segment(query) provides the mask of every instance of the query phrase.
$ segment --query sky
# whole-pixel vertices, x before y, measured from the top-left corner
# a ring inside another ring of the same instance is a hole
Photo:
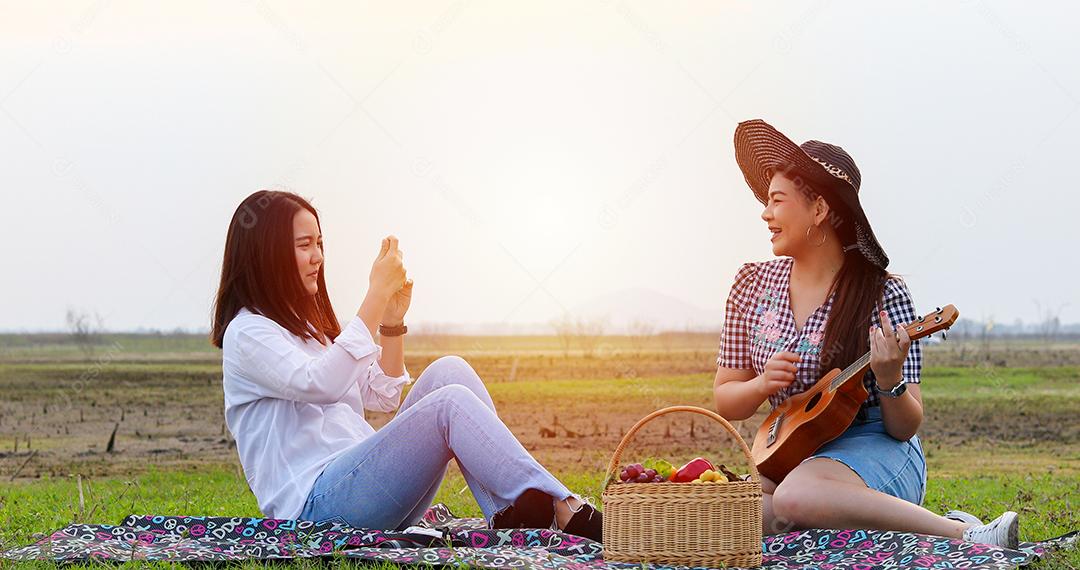
[[[719,328],[726,293],[741,262],[771,259],[768,229],[733,157],[732,134],[738,121],[762,117],[797,142],[816,139],[840,145],[854,157],[862,173],[861,202],[897,273],[906,278],[920,313],[952,302],[964,317],[1009,322],[1057,315],[1065,322],[1080,322],[1076,163],[1080,122],[1079,8],[1074,3],[924,2],[903,5],[856,2],[487,2],[470,0],[399,3],[308,3],[258,0],[235,2],[0,2],[0,181],[8,239],[0,290],[0,331],[62,330],[67,309],[100,314],[106,329],[207,329],[229,219],[242,198],[259,189],[288,189],[309,198],[321,214],[329,292],[340,317],[346,321],[364,298],[370,266],[385,234],[398,235],[415,291],[408,322],[432,328],[462,324],[494,330],[571,318]]]

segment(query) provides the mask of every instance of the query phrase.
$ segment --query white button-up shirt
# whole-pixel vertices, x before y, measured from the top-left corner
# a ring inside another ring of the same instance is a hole
[[[407,371],[400,377],[388,377],[378,365],[381,350],[360,318],[356,315],[328,347],[313,339],[300,339],[272,320],[242,308],[226,328],[223,339],[223,375],[225,419],[237,445],[238,454],[249,485],[264,515],[273,518],[297,518],[315,481],[328,463],[375,432],[364,416],[364,409],[388,412],[398,408],[404,386],[413,382]]]

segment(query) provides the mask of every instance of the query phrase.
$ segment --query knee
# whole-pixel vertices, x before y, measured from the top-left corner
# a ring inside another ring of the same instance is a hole
[[[819,518],[820,512],[820,505],[815,496],[814,490],[804,485],[796,486],[794,481],[784,481],[777,485],[772,495],[772,507],[775,518],[801,526],[813,526],[813,522]]]
[[[458,356],[451,355],[438,358],[434,361],[422,372],[418,381],[423,380],[434,383],[438,386],[457,384],[471,385],[475,387],[482,385],[482,381],[469,363],[464,359]]]
[[[459,356],[453,355],[449,355],[438,358],[426,367],[421,376],[448,378],[458,378],[464,376],[476,376],[474,369],[466,360]]]
[[[470,364],[462,357],[455,355],[447,355],[439,358],[432,362],[431,367],[435,367],[438,369],[466,369],[470,371],[473,370]]]

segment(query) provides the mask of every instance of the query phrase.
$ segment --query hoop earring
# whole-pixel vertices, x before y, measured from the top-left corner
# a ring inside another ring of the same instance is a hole
[[[815,247],[819,247],[823,245],[827,239],[827,235],[824,231],[819,229],[822,234],[822,238],[820,242],[813,245],[817,246]],[[807,241],[810,241],[810,235],[811,229],[816,228],[816,224],[808,227],[806,234]]]

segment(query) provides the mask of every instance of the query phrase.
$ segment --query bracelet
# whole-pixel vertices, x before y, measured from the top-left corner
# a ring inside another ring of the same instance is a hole
[[[406,334],[408,329],[406,325],[402,324],[397,326],[392,326],[392,327],[380,324],[378,328],[378,331],[381,336],[388,337],[402,336],[402,335]]]

